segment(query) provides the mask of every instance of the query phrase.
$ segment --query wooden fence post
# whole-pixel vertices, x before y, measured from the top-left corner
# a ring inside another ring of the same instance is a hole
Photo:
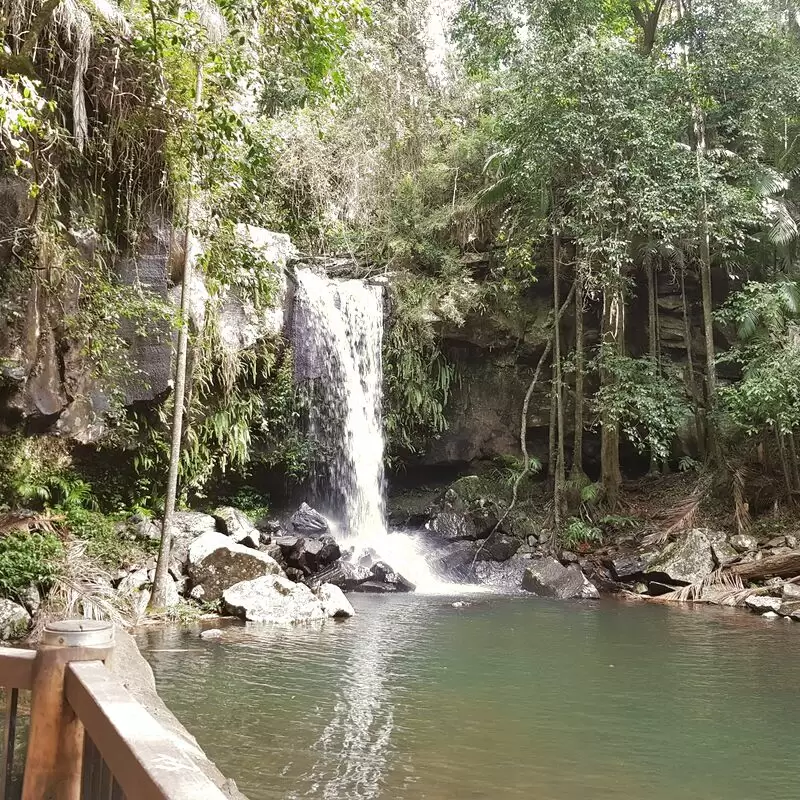
[[[113,626],[109,622],[89,620],[66,620],[47,624],[37,654],[34,669],[29,736],[23,783],[22,800],[80,800],[81,778],[84,738],[83,726],[67,702],[64,693],[64,677],[67,663],[77,661],[103,661],[111,654],[114,639]]]

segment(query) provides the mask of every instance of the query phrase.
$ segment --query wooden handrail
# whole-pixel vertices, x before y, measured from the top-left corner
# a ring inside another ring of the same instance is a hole
[[[32,688],[36,651],[30,650],[0,647],[0,686],[10,689],[17,689],[28,690]]]
[[[225,800],[225,795],[199,769],[158,722],[129,693],[101,662],[97,661],[72,662],[67,669],[65,679],[65,698],[80,720],[126,796],[138,800]]]

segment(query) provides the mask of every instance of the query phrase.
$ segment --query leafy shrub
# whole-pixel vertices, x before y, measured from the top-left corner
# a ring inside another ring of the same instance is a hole
[[[66,522],[71,533],[86,543],[86,554],[106,567],[115,568],[141,560],[141,556],[151,550],[155,552],[158,543],[141,543],[132,541],[119,531],[118,526],[123,519],[122,515],[107,516],[84,508],[65,509]]]
[[[47,534],[14,532],[0,539],[0,594],[7,597],[20,598],[28,587],[33,585],[42,590],[47,590],[59,574],[63,551],[62,543],[54,534]]]
[[[585,551],[595,544],[601,544],[603,537],[602,530],[598,527],[578,517],[571,517],[567,522],[566,526],[561,534],[561,543],[564,548],[571,550]]]

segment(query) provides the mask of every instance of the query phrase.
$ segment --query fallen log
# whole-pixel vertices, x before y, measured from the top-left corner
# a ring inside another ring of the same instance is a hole
[[[771,577],[790,577],[800,575],[800,549],[785,554],[765,557],[761,560],[735,564],[724,571],[736,575],[743,580],[759,580]]]

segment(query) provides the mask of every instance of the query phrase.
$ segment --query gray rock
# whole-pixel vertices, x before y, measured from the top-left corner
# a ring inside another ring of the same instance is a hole
[[[262,546],[261,535],[258,531],[254,529],[254,534],[250,534],[246,535],[239,540],[239,543],[247,547],[254,549],[260,549]]]
[[[214,628],[215,629],[211,629],[205,630],[200,633],[200,638],[206,640],[211,640],[223,638],[224,634],[222,630]]]
[[[257,543],[259,540],[259,533],[247,515],[243,512],[233,507],[223,506],[214,510],[213,516],[219,529],[226,535],[233,539],[235,542],[240,543],[247,537],[253,537]]]
[[[777,619],[779,616],[776,612],[772,611],[768,611],[760,615],[762,618],[771,620],[773,619]]]
[[[385,591],[391,591],[406,592],[413,591],[416,587],[399,573],[390,566],[384,562],[378,562],[372,566],[370,573],[370,581],[382,584],[386,587]]]
[[[42,603],[42,599],[40,591],[36,586],[32,584],[25,590],[20,598],[21,602],[30,614],[34,617],[38,612]]]
[[[768,596],[754,595],[745,599],[745,605],[752,610],[756,612],[761,612],[772,611],[777,612],[781,606],[782,602],[781,598]]]
[[[800,585],[792,583],[785,583],[782,587],[782,596],[784,600],[800,600]]]
[[[578,563],[579,559],[578,555],[573,552],[565,550],[561,552],[560,561],[563,565],[575,564]]]
[[[514,537],[504,533],[499,530],[492,534],[483,542],[479,548],[477,556],[478,560],[491,560],[499,562],[506,561],[516,554],[521,545],[521,541]]]
[[[335,618],[345,618],[353,616],[355,612],[351,604],[347,599],[340,588],[332,584],[327,583],[321,585],[316,593],[322,604],[323,609],[328,617]]]
[[[426,524],[426,528],[445,541],[452,542],[463,540],[474,540],[480,538],[480,534],[475,524],[468,515],[452,511],[443,511],[438,513]]]
[[[792,549],[796,549],[798,545],[798,540],[797,536],[793,535],[786,535],[786,546]]]
[[[131,595],[135,592],[139,591],[151,581],[148,569],[141,568],[127,574],[119,583],[117,590],[120,595]]]
[[[7,641],[22,638],[28,631],[31,624],[31,616],[24,607],[10,600],[4,598],[0,598],[0,639]]]
[[[438,572],[447,578],[454,581],[467,582],[474,578],[477,567],[476,553],[479,545],[473,541],[457,541],[437,550],[435,555],[436,559],[435,565]]]
[[[712,553],[717,566],[723,566],[734,561],[739,557],[739,553],[724,537],[711,542]]]
[[[786,546],[786,535],[779,535],[768,540],[764,546],[768,548],[777,548]]]
[[[305,584],[295,583],[280,575],[266,575],[252,580],[241,581],[225,589],[222,596],[224,606],[227,611],[248,621],[285,625],[318,621],[326,618],[326,613],[321,602]]]
[[[754,551],[758,548],[758,542],[756,538],[747,534],[738,534],[730,537],[730,545],[739,553]]]
[[[319,535],[328,532],[329,526],[327,519],[321,514],[304,502],[303,502],[298,510],[291,517],[290,522],[294,530],[306,533]]]
[[[482,583],[504,589],[517,591],[521,589],[523,576],[526,569],[531,563],[531,555],[518,553],[509,559],[503,562],[479,561],[475,563],[475,577]]]
[[[651,560],[646,569],[648,580],[679,584],[690,584],[700,581],[714,571],[715,565],[711,539],[705,529],[693,529],[680,539],[669,544]]]
[[[143,517],[130,520],[129,529],[135,539],[147,541],[159,541],[161,537],[161,526],[152,520]]]
[[[551,556],[531,560],[524,573],[522,581],[522,588],[539,596],[552,597],[559,599],[579,598],[592,599],[600,597],[596,587],[587,580],[578,566],[573,564],[566,568]]]
[[[268,575],[283,574],[279,564],[268,555],[236,543],[223,534],[215,531],[204,534],[193,542],[189,549],[188,560],[188,572],[195,586],[203,586],[203,600],[213,602],[221,597],[225,589],[237,583]]]
[[[777,610],[777,613],[785,617],[791,618],[795,620],[800,620],[800,600],[793,600],[791,601],[783,601]]]
[[[324,569],[313,578],[317,586],[327,582],[346,591],[353,591],[362,583],[370,578],[370,569],[347,561],[339,560]]]
[[[646,566],[646,561],[641,555],[634,553],[628,554],[621,554],[610,560],[609,565],[615,578],[621,581],[629,581],[642,574]]]
[[[188,564],[188,554],[191,544],[202,535],[212,532],[216,533],[216,522],[213,516],[197,512],[176,512],[172,518],[171,531],[172,538],[170,556],[170,567],[180,574],[185,571]]]
[[[277,538],[275,542],[280,548],[286,564],[300,570],[306,575],[312,575],[334,562],[341,557],[340,548],[332,537],[324,535],[318,538],[307,538],[300,536],[285,536]]]

